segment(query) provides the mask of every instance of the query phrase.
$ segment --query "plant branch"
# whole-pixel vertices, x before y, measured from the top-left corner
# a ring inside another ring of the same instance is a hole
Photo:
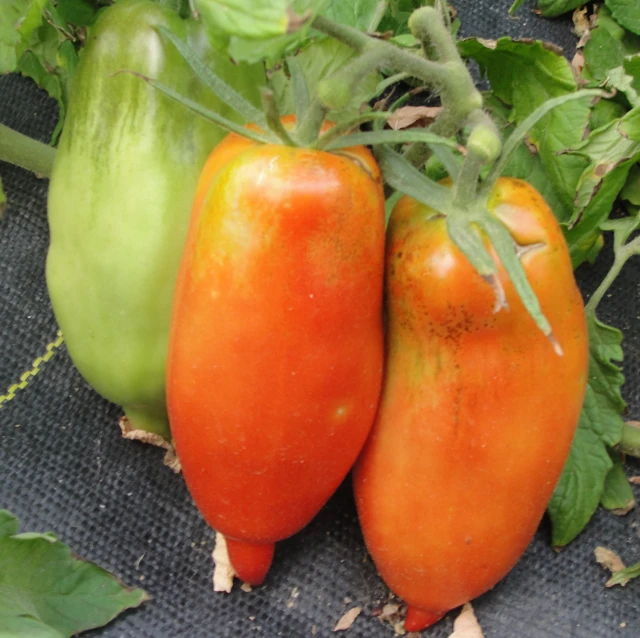
[[[585,306],[585,310],[595,313],[597,307],[612,284],[619,274],[626,263],[632,256],[640,254],[640,237],[636,237],[634,240],[616,249],[614,261],[609,271],[589,300]]]
[[[5,161],[31,171],[40,176],[49,177],[51,174],[56,150],[52,147],[20,133],[0,123],[0,160]]]

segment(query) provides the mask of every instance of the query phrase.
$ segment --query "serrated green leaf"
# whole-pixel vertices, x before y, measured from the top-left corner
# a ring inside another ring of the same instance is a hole
[[[598,191],[584,211],[578,224],[565,232],[565,237],[569,246],[572,261],[574,268],[582,263],[600,240],[601,234],[601,225],[608,219],[615,201],[625,183],[630,168],[638,159],[633,158],[624,162],[605,176]]]
[[[104,625],[124,610],[138,606],[149,598],[141,589],[128,589],[109,573],[96,565],[74,557],[69,548],[50,533],[43,534],[31,533],[17,534],[17,518],[3,510],[0,514],[0,635],[51,638],[67,637],[86,630]]]
[[[553,529],[552,542],[554,546],[564,546],[576,537],[584,528],[597,508],[603,493],[606,478],[613,464],[606,448],[619,443],[623,425],[621,414],[626,406],[620,391],[624,377],[617,363],[623,360],[621,331],[600,322],[593,313],[587,313],[587,323],[589,331],[589,377],[585,400],[578,427],[568,459],[548,507]]]
[[[551,98],[575,92],[577,87],[569,62],[552,46],[538,41],[532,43],[514,41],[508,38],[502,38],[496,41],[486,41],[474,39],[463,40],[459,44],[461,53],[476,60],[486,74],[497,97],[512,107],[509,116],[512,121],[520,123],[545,101]],[[529,139],[536,146],[550,186],[554,191],[554,212],[560,221],[567,221],[573,213],[573,201],[576,183],[585,167],[586,160],[576,155],[557,155],[563,151],[579,143],[587,126],[590,109],[586,99],[567,103],[554,109],[547,115],[530,131]]]
[[[605,0],[605,4],[610,11],[613,18],[621,25],[633,33],[640,34],[640,4],[635,0]]]
[[[575,211],[571,226],[565,233],[575,268],[585,259],[600,235],[600,226],[608,217],[615,201],[626,183],[629,172],[633,165],[640,160],[640,142],[629,138],[640,137],[640,106],[620,118],[611,122],[603,128],[593,131],[586,140],[574,147],[571,152],[580,154],[587,163],[576,185]]]
[[[571,11],[585,3],[585,0],[538,0],[538,4],[537,6],[543,16],[548,17],[555,17]]]
[[[576,215],[580,214],[598,191],[605,176],[624,162],[635,157],[640,151],[640,142],[632,138],[640,136],[640,107],[601,129],[592,132],[587,139],[572,148],[571,153],[578,154],[588,159],[589,163],[578,180],[576,197],[575,201]]]
[[[617,513],[626,513],[637,504],[629,482],[626,476],[620,455],[616,450],[608,450],[613,463],[613,467],[606,476],[601,502],[602,507],[610,511],[617,511]]]

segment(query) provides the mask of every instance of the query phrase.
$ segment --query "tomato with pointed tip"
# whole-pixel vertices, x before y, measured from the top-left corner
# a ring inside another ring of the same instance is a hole
[[[371,154],[362,146],[335,153],[251,142],[233,133],[218,146],[205,166],[196,193],[190,232],[179,273],[173,311],[167,373],[168,403],[172,432],[188,488],[206,521],[226,538],[230,561],[239,577],[250,584],[261,584],[271,563],[275,542],[299,531],[319,510],[349,472],[373,423],[381,385],[383,361],[382,298],[384,259],[384,200],[380,172]]]
[[[520,260],[563,352],[560,357],[527,313],[502,267],[499,274],[510,308],[494,313],[494,289],[477,273],[447,235],[446,218],[408,197],[403,197],[393,210],[388,231],[386,266],[386,302],[388,313],[385,373],[380,405],[372,432],[354,470],[354,487],[359,517],[368,549],[381,575],[391,589],[409,604],[405,628],[415,632],[437,621],[443,614],[489,590],[513,567],[533,537],[565,463],[580,414],[587,380],[588,340],[582,299],[575,282],[568,250],[556,220],[539,193],[523,181],[503,178],[496,182],[487,209],[507,226],[517,243]]]

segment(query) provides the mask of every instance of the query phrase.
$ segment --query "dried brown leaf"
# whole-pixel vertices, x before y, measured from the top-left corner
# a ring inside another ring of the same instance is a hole
[[[390,127],[394,130],[399,130],[409,128],[415,126],[425,127],[435,120],[435,119],[441,111],[443,107],[410,106],[406,106],[396,110],[387,120]]]
[[[596,561],[601,565],[609,570],[613,573],[625,569],[625,565],[621,559],[616,553],[609,549],[598,545],[594,550]]]
[[[579,86],[584,86],[588,84],[588,81],[583,78],[582,74],[585,64],[585,60],[584,55],[581,50],[577,50],[571,62],[571,67],[574,78]]]
[[[379,620],[383,621],[388,619],[394,616],[401,615],[401,605],[399,604],[387,603],[389,604],[384,605],[381,612],[378,616]]]
[[[473,609],[472,605],[470,603],[466,603],[463,607],[459,615],[454,622],[453,632],[449,638],[484,638],[484,635]]]
[[[635,484],[640,484],[640,476],[633,476],[628,479],[630,483]]]
[[[362,611],[361,607],[354,607],[346,612],[339,620],[335,626],[333,630],[335,632],[348,630],[353,624]]]
[[[222,534],[216,532],[215,545],[212,556],[214,564],[213,581],[213,587],[215,592],[223,592],[230,593],[232,589],[234,576],[236,575],[230,561],[226,544],[226,540]]]
[[[529,151],[532,156],[536,156],[538,154],[538,150],[534,143],[530,141],[530,139],[528,135],[526,135],[523,141],[525,145]]]
[[[573,31],[579,38],[583,36],[590,31],[590,23],[588,15],[588,9],[586,6],[582,8],[577,8],[573,13],[572,17],[573,25]]]
[[[119,418],[119,424],[123,438],[130,440],[135,440],[156,446],[166,450],[163,463],[175,472],[180,474],[181,468],[180,462],[176,454],[175,449],[171,443],[158,434],[142,430],[134,429],[127,417],[124,416]]]

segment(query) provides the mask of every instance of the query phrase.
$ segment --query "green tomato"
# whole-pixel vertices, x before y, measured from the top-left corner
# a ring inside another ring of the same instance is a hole
[[[46,267],[47,283],[55,315],[64,335],[71,358],[88,383],[105,398],[122,406],[133,427],[170,437],[165,404],[165,367],[173,292],[198,175],[209,154],[224,135],[224,131],[176,103],[131,73],[117,73],[126,69],[155,78],[180,93],[232,119],[238,119],[196,77],[176,49],[155,30],[156,25],[167,27],[188,43],[209,66],[252,102],[259,103],[259,87],[265,84],[263,67],[236,65],[211,47],[200,25],[148,0],[124,0],[104,10],[89,34],[73,82],[70,105],[51,177],[48,205],[51,240]]]

